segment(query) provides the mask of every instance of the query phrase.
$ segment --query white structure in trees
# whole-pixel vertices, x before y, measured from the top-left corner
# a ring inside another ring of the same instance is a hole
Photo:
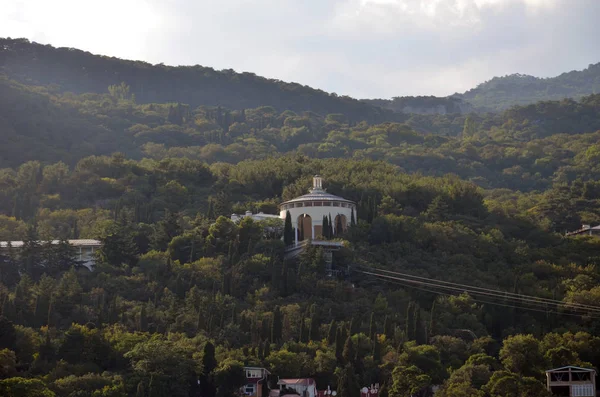
[[[250,217],[255,221],[261,221],[276,218],[276,219],[280,219],[279,215],[265,214],[262,212],[257,213],[259,214],[254,214],[250,211],[246,211],[245,214],[241,215],[235,214],[235,213],[231,215],[231,219],[233,222],[237,222],[242,220],[242,219],[246,217]]]
[[[280,217],[285,220],[288,210],[290,214],[292,226],[295,231],[295,242],[298,243],[299,241],[313,239],[323,235],[323,217],[331,218],[332,226],[334,233],[338,233],[337,229],[341,226],[344,232],[350,224],[353,212],[356,220],[356,204],[349,200],[327,193],[323,186],[322,178],[316,174],[313,179],[313,187],[308,194],[293,199],[280,204]]]
[[[72,239],[67,241],[74,249],[75,259],[91,271],[95,263],[95,252],[102,247],[101,241],[92,239]],[[14,249],[17,254],[24,246],[24,241],[0,241],[0,250]],[[38,244],[43,245],[50,243],[54,245],[60,244],[60,240],[54,240],[50,241],[39,241]]]

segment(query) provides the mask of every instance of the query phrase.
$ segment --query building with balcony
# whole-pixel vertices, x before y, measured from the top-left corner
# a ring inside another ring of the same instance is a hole
[[[261,397],[263,394],[263,387],[266,387],[266,382],[264,382],[270,374],[270,372],[264,368],[258,367],[244,367],[244,371],[246,379],[246,383],[242,389],[242,394],[246,396],[255,397]]]

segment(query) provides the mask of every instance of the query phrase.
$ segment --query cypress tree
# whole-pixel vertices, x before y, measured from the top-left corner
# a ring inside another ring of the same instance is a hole
[[[324,215],[323,217],[322,224],[323,224],[322,229],[322,236],[326,239],[330,238],[329,237],[329,229],[328,220],[327,216]]]
[[[286,211],[286,216],[284,226],[284,242],[286,246],[289,246],[293,244],[295,240],[294,231],[292,225],[291,215],[289,211],[290,210]]]
[[[373,361],[377,364],[379,364],[381,361],[381,347],[379,342],[376,338],[373,342]]]
[[[351,210],[351,226],[355,226],[356,224],[356,222],[354,209],[353,207]]]
[[[139,320],[139,327],[138,327],[140,331],[145,332],[147,329],[148,323],[146,309],[146,305],[142,305]]]
[[[429,333],[428,337],[434,335],[434,328],[436,327],[435,318],[435,311],[436,301],[434,300],[432,304],[430,316]]]
[[[350,337],[349,335],[344,344],[342,355],[343,360],[345,364],[353,364],[356,356],[356,353],[354,347],[351,336]]]
[[[283,326],[282,315],[279,306],[276,306],[273,312],[273,318],[271,326],[271,343],[280,343],[282,336],[282,330]]]
[[[344,340],[343,331],[339,327],[336,332],[335,343],[335,352],[336,358],[339,363],[342,363],[343,357]]]
[[[371,313],[369,331],[369,336],[371,340],[375,340],[376,336],[376,328],[374,316],[374,313]]]
[[[263,356],[265,359],[269,357],[270,353],[270,345],[269,341],[265,340],[264,344],[263,355]]]
[[[351,336],[360,332],[361,324],[360,318],[358,317],[352,317],[349,328],[349,336]]]
[[[303,343],[306,343],[308,340],[307,329],[306,331],[305,324],[305,319],[303,318],[301,319],[300,330],[300,334],[299,341]]]
[[[263,341],[260,341],[258,345],[258,347],[257,351],[259,360],[261,360],[261,361],[265,358],[264,355],[265,347]]]
[[[415,305],[414,324],[414,331],[415,341],[419,344],[427,344],[427,332],[424,326],[421,316],[421,310],[419,305]]]
[[[393,325],[391,319],[386,315],[384,322],[384,328],[383,332],[388,340],[390,340],[393,336]]]
[[[413,340],[415,339],[414,330],[414,315],[415,313],[414,304],[411,300],[408,305],[407,309],[406,320],[406,336],[408,341]]]
[[[309,333],[309,340],[311,341],[315,341],[315,342],[319,340],[319,323],[318,314],[315,309],[312,314],[310,322],[311,321]]]
[[[337,326],[335,320],[332,320],[329,326],[327,338],[328,345],[332,345],[335,342],[337,330]]]
[[[217,366],[217,361],[215,357],[215,347],[210,341],[205,344],[203,351],[203,356],[202,360],[204,373],[206,375],[210,374]]]
[[[328,221],[328,236],[329,238],[333,238],[334,236],[333,229],[333,225],[332,221],[331,214],[329,214]]]
[[[342,220],[342,216],[338,215],[336,218],[336,235],[338,236],[342,235],[344,231],[343,226]]]

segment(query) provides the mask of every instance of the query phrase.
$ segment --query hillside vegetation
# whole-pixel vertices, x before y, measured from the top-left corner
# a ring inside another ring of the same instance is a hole
[[[600,95],[513,107],[499,114],[411,114],[389,121],[311,107],[292,111],[272,103],[230,108],[217,101],[208,104],[142,101],[127,79],[116,79],[87,92],[41,85],[33,68],[0,79],[0,241],[24,240],[24,247],[0,249],[0,396],[84,397],[234,396],[245,382],[243,366],[265,366],[273,375],[266,386],[281,378],[314,377],[320,390],[331,386],[342,397],[358,397],[360,387],[380,382],[382,397],[431,396],[431,386],[440,386],[437,397],[547,397],[544,370],[565,365],[600,367],[600,302],[599,240],[591,236],[566,237],[563,232],[600,221]],[[278,203],[306,193],[314,174],[322,174],[327,191],[357,202],[356,223],[346,232],[330,237],[344,242],[345,248],[335,253],[334,264],[349,274],[328,277],[322,249],[309,249],[296,260],[284,260],[283,222],[230,221],[229,215],[246,211],[278,213]],[[356,272],[374,268],[546,299],[543,303],[509,300],[476,292],[446,291],[396,280],[387,282]],[[64,239],[93,238],[103,241],[93,273],[76,262],[76,254]],[[79,85],[81,76],[56,71],[67,84]],[[62,66],[70,52],[60,49]],[[61,240],[54,246],[42,242],[50,239]],[[92,56],[73,50],[74,57]]]
[[[250,73],[237,73],[232,70],[219,71],[200,65],[172,67],[97,55],[71,48],[57,48],[30,42],[25,39],[0,39],[0,72],[21,83],[40,85],[50,85],[61,92],[86,93],[103,93],[109,85],[126,82],[139,103],[162,102],[180,102],[189,104],[194,108],[201,105],[220,106],[238,110],[268,105],[276,107],[279,111],[317,111],[323,113],[342,113],[351,119],[376,121],[395,118],[392,111],[379,109],[346,96],[339,96],[298,84],[269,79]]]
[[[527,75],[515,74],[502,77],[496,77],[483,83],[459,96],[463,100],[470,103],[477,108],[498,111],[506,109],[514,105],[524,105],[534,103],[538,101],[559,100],[566,98],[578,99],[584,96],[600,93],[600,63],[590,65],[582,71],[571,71],[552,78],[540,78]]]

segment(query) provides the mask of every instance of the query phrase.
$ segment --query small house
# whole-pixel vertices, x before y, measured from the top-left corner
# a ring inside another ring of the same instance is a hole
[[[592,369],[573,366],[566,366],[546,371],[547,383],[547,390],[556,396],[567,397],[596,397],[596,371]]]

